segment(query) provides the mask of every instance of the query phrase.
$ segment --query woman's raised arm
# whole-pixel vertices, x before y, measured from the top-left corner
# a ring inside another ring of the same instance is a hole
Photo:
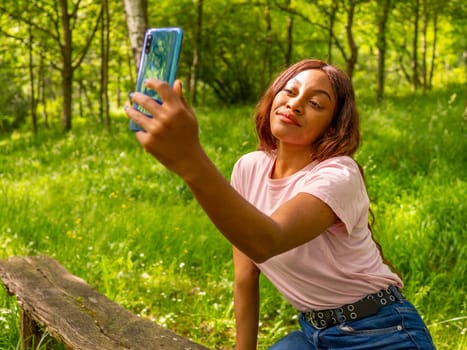
[[[176,82],[173,89],[166,83],[155,80],[147,80],[146,86],[157,91],[165,103],[161,105],[143,94],[135,93],[131,95],[131,100],[139,104],[154,117],[149,119],[132,107],[125,108],[129,116],[147,132],[137,132],[137,138],[146,151],[150,153],[170,170],[178,174],[187,184],[201,206],[220,231],[231,243],[256,262],[263,262],[271,257],[302,244],[314,238],[335,222],[335,216],[331,209],[322,201],[308,194],[300,194],[280,207],[272,216],[265,215],[242,197],[234,190],[208,157],[200,144],[198,126],[194,112],[185,102],[182,96],[180,82]]]

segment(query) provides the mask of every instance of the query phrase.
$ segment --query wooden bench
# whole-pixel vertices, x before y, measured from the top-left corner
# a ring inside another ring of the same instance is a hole
[[[55,260],[47,256],[36,256],[32,257],[14,257],[4,260],[0,260],[0,276],[8,292],[15,295],[21,307],[21,337],[23,349],[29,349],[32,343],[36,344],[45,331],[68,349],[77,350],[119,350],[128,349],[141,350],[160,349],[201,350],[206,348],[136,315],[99,293],[80,278],[71,274]]]

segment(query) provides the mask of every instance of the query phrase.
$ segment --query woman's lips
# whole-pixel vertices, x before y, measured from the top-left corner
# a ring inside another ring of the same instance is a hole
[[[284,113],[279,112],[278,115],[280,120],[285,123],[295,125],[297,126],[301,126],[297,120],[292,114]]]

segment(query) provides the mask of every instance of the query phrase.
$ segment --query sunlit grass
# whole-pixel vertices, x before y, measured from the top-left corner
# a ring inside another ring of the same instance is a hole
[[[0,136],[0,257],[33,254],[48,254],[112,299],[138,314],[215,349],[231,349],[234,345],[231,249],[195,202],[185,184],[142,151],[127,128],[127,120],[121,115],[114,117],[114,132],[109,136],[100,125],[77,122],[73,132],[65,135],[53,130],[43,130],[35,139],[28,131]],[[403,275],[406,282],[405,293],[422,313],[440,349],[463,349],[466,344],[465,248],[466,148],[465,122],[462,116],[464,106],[457,96],[462,96],[460,86],[426,96],[399,97],[390,99],[382,106],[377,107],[366,101],[361,102],[363,145],[357,156],[364,167],[373,209],[376,215],[376,235],[388,257]],[[240,155],[256,148],[250,107],[239,107],[227,109],[198,109],[202,141],[208,153],[227,178],[235,161]],[[296,327],[296,313],[278,294],[268,281],[262,279],[260,350]],[[15,349],[18,345],[18,309],[14,299],[0,291],[0,348]]]

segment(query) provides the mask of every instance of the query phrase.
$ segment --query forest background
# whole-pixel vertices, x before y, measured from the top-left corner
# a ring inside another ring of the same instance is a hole
[[[57,257],[65,266],[126,307],[213,348],[229,348],[233,343],[230,246],[220,239],[183,184],[148,159],[135,144],[122,111],[129,91],[133,91],[144,31],[148,27],[181,26],[185,33],[178,74],[183,83],[185,96],[199,113],[202,138],[209,153],[227,177],[236,158],[256,146],[250,116],[255,103],[275,74],[301,58],[322,58],[343,68],[353,80],[362,114],[363,147],[357,156],[366,171],[377,220],[377,237],[406,280],[406,293],[422,311],[440,349],[462,349],[466,346],[465,257],[465,146],[467,47],[467,9],[464,1],[410,0],[225,1],[215,0],[167,1],[5,0],[0,3],[0,79],[3,88],[0,97],[0,255],[47,254]],[[294,313],[265,280],[260,343],[267,344],[294,327]],[[18,341],[16,304],[4,295],[0,307],[0,322],[10,326],[3,328],[4,348],[14,348]],[[187,311],[180,304],[188,303],[195,309]]]
[[[5,0],[0,4],[1,42],[0,80],[6,83],[0,99],[0,130],[9,131],[23,124],[29,117],[33,130],[49,126],[60,118],[64,129],[71,130],[73,117],[96,119],[110,129],[111,123],[110,111],[123,105],[127,92],[133,89],[144,31],[148,27],[181,26],[185,32],[178,77],[184,81],[185,93],[190,102],[196,105],[220,104],[225,105],[252,103],[256,101],[274,75],[284,67],[304,57],[322,58],[343,68],[352,78],[357,89],[381,102],[386,92],[397,93],[409,89],[425,91],[465,79],[466,25],[466,6],[464,1],[413,0],[407,1],[382,0],[266,1],[152,1],[148,0],[116,1],[59,0],[41,1]]]

